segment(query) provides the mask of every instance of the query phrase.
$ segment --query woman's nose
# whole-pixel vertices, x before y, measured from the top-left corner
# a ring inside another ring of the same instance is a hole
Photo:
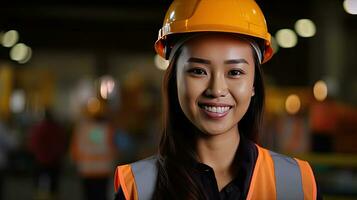
[[[205,92],[205,96],[211,97],[215,98],[222,97],[226,96],[228,93],[228,89],[226,81],[224,76],[218,75],[212,76],[210,83]]]

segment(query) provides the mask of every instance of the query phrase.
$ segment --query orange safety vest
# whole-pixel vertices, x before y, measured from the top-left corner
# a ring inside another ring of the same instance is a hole
[[[75,130],[71,146],[71,155],[77,166],[79,172],[81,176],[86,177],[104,177],[109,176],[112,171],[114,158],[114,148],[112,144],[112,138],[113,134],[109,127],[105,123],[103,124],[98,123],[82,122],[82,124]]]
[[[315,200],[317,195],[316,182],[311,168],[308,162],[293,158],[288,157],[268,150],[256,145],[258,150],[258,155],[251,180],[250,186],[247,197],[248,200],[283,200],[292,199]],[[152,157],[147,159],[139,161],[135,163],[119,166],[117,167],[114,180],[115,191],[118,191],[119,187],[121,187],[126,200],[147,200],[151,199],[156,186],[157,170],[156,163],[157,159]]]

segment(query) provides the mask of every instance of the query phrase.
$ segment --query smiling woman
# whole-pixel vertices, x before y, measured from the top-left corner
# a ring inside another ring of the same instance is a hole
[[[235,36],[219,33],[206,33],[197,38],[192,38],[183,45],[177,61],[177,70],[176,68],[178,97],[181,108],[187,118],[203,133],[209,135],[217,135],[229,132],[234,135],[238,135],[238,123],[246,112],[250,103],[251,98],[254,94],[253,81],[254,83],[254,58],[252,49],[249,43]]]
[[[130,164],[118,166],[116,171],[115,180],[116,199],[138,200],[157,199],[266,199],[320,199],[310,165],[305,161],[285,156],[260,147],[257,142],[264,102],[264,88],[261,70],[261,64],[269,60],[272,55],[271,44],[264,17],[254,0],[195,0],[175,0],[169,9],[155,46],[157,53],[170,62],[163,81],[164,118],[163,131],[158,154],[150,158]]]

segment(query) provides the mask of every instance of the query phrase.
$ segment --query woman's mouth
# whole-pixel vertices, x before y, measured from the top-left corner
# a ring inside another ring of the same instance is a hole
[[[222,118],[227,115],[229,111],[232,107],[232,106],[224,104],[208,104],[200,103],[198,104],[202,111],[205,113],[207,117],[214,119],[218,119]]]

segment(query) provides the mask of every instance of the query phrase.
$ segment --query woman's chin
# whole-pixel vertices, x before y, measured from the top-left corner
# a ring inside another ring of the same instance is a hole
[[[215,136],[224,134],[230,131],[231,129],[231,127],[225,126],[226,127],[220,126],[214,125],[216,126],[202,126],[201,130],[205,136]]]

